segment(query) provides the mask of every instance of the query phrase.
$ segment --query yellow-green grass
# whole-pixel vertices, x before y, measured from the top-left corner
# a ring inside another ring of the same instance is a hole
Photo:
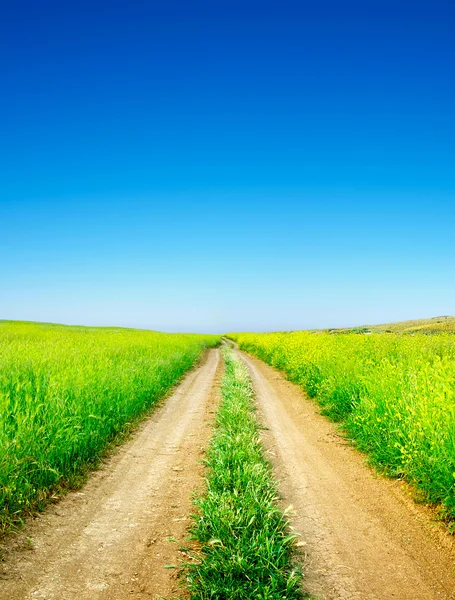
[[[275,367],[285,372],[289,378],[305,388],[310,396],[316,397],[326,414],[340,421],[361,450],[368,452],[373,462],[394,476],[404,477],[419,488],[427,500],[440,504],[445,508],[445,516],[455,521],[455,336],[448,334],[432,336],[417,333],[412,336],[396,335],[312,334],[308,332],[253,334],[237,334],[233,336],[241,348],[256,355]]]
[[[73,327],[34,323],[1,321],[0,326],[0,531],[21,520],[26,513],[43,506],[50,493],[58,487],[75,485],[88,468],[93,467],[111,442],[125,432],[193,365],[204,348],[218,343],[218,336],[167,334],[133,329]]]

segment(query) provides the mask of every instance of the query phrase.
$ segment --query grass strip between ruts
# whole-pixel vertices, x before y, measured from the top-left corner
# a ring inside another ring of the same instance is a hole
[[[295,536],[289,533],[287,516],[277,507],[278,494],[269,462],[265,459],[260,437],[260,426],[254,414],[253,389],[246,367],[230,348],[224,348],[226,371],[221,386],[222,400],[216,421],[215,432],[207,453],[207,489],[195,502],[198,509],[191,532],[193,536],[201,545],[197,560],[185,565],[186,586],[195,599],[294,599],[303,597],[300,587],[301,573],[293,562],[293,548]]]

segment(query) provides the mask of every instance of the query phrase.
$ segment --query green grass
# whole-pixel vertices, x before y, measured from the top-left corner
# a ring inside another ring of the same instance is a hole
[[[160,398],[164,395],[195,362],[203,348],[219,343],[216,336],[183,335],[114,328],[91,328],[2,321],[0,325],[0,532],[19,522],[31,511],[43,508],[49,495],[57,489],[77,485],[88,469],[94,466],[110,444],[128,431],[137,420]]]
[[[207,490],[196,502],[198,514],[194,516],[193,536],[201,545],[199,561],[188,564],[185,570],[186,584],[194,599],[291,599],[302,598],[300,587],[301,574],[292,561],[294,536],[289,534],[287,519],[277,506],[278,497],[269,462],[265,459],[260,439],[260,428],[254,413],[252,386],[245,367],[229,348],[224,348],[226,371],[222,384],[222,402],[217,416],[215,433],[207,453]]]
[[[309,395],[316,398],[326,414],[342,423],[349,436],[356,441],[358,448],[368,453],[372,462],[391,475],[406,479],[419,489],[424,500],[442,505],[442,517],[455,522],[455,337],[451,334],[406,336],[394,334],[382,335],[322,334],[316,335],[306,332],[269,334],[239,334],[234,336],[241,348],[253,354],[286,373],[289,379],[304,387]]]

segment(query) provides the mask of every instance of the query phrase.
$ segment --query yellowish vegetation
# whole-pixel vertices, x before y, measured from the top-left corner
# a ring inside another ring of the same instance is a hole
[[[203,349],[218,342],[219,338],[214,336],[167,334],[148,331],[107,328],[72,327],[16,322],[0,322],[0,530],[19,520],[29,510],[42,506],[50,491],[61,485],[73,485],[89,466],[95,464],[113,438],[124,432],[192,366]]]
[[[241,348],[256,355],[287,374],[289,378],[305,388],[310,396],[316,397],[326,413],[335,419],[342,421],[347,431],[361,449],[369,453],[372,460],[393,475],[406,478],[421,489],[428,500],[443,504],[449,516],[455,519],[455,335],[446,333],[430,336],[418,332],[413,335],[379,334],[364,335],[294,332],[263,334],[238,334],[233,336]]]

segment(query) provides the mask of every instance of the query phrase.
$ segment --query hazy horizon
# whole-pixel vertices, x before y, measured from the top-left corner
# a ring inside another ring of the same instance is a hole
[[[71,327],[81,327],[135,329],[146,331],[157,331],[163,333],[187,333],[214,334],[221,335],[233,333],[246,333],[250,332],[261,333],[271,333],[283,331],[304,331],[345,329],[349,329],[359,327],[383,325],[395,323],[394,321],[377,323],[354,323],[332,326],[313,328],[305,328],[295,329],[297,328],[274,330],[242,330],[234,329],[223,331],[219,330],[205,331],[197,331],[177,329],[173,330],[157,330],[145,325],[143,326],[139,325],[135,326],[112,324],[106,324],[102,325],[95,323],[88,324],[82,322],[78,323],[43,321],[32,321],[24,319],[5,319],[1,318],[0,323],[5,322],[30,323],[42,325],[68,326]],[[413,321],[422,321],[443,318],[455,318],[450,315],[438,315],[430,317],[423,317],[420,319],[406,319],[402,322]]]
[[[4,94],[0,97],[2,136],[0,210],[0,318],[86,325],[139,327],[163,331],[223,332],[316,329],[385,323],[454,313],[455,135],[455,81],[452,75],[454,4],[441,1],[428,6],[409,2],[281,2],[184,3],[171,1],[167,3],[90,3],[24,2],[5,7],[2,40]]]

